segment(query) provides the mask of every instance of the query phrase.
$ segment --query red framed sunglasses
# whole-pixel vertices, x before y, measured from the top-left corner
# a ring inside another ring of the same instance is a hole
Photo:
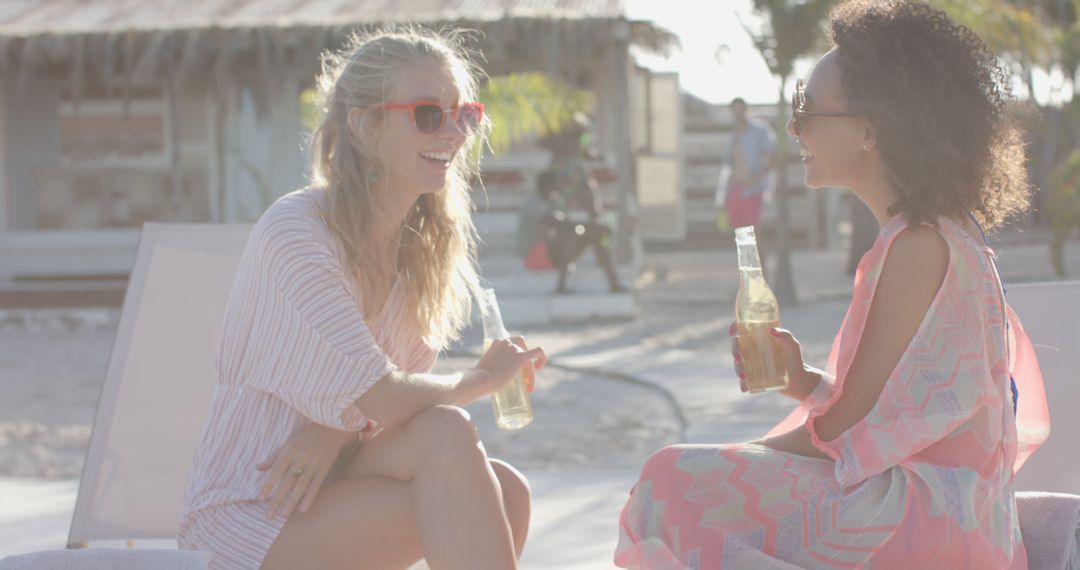
[[[449,108],[442,108],[440,103],[436,101],[419,101],[410,103],[387,103],[375,105],[376,108],[395,110],[410,110],[414,126],[421,134],[433,134],[439,132],[444,126],[449,116],[461,131],[469,133],[476,129],[483,120],[484,112],[484,105],[477,102],[468,102]]]

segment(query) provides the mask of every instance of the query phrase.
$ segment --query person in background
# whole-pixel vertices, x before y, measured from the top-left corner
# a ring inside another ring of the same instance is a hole
[[[614,293],[625,292],[625,288],[619,281],[614,265],[611,252],[612,222],[604,210],[597,191],[598,185],[588,161],[592,151],[587,139],[589,124],[585,115],[578,114],[570,126],[546,140],[545,144],[552,152],[551,163],[543,175],[551,172],[554,177],[551,183],[556,186],[556,191],[562,196],[565,209],[565,222],[558,223],[556,239],[557,245],[551,256],[560,272],[555,293],[568,293],[567,280],[575,262],[586,249],[591,248],[608,282],[609,291]]]
[[[519,209],[519,221],[516,248],[518,254],[523,260],[527,269],[534,271],[541,271],[554,268],[555,264],[551,256],[556,247],[555,240],[559,224],[565,220],[565,213],[561,205],[562,197],[558,191],[557,178],[553,171],[545,171],[538,177],[536,191],[526,198]]]
[[[730,109],[735,122],[733,135],[724,154],[724,165],[717,189],[716,203],[723,209],[727,228],[759,225],[765,196],[773,184],[772,172],[776,163],[775,152],[775,136],[772,128],[768,123],[750,116],[748,106],[744,99],[736,98],[731,102]],[[759,252],[764,270],[767,261],[766,253],[769,249],[766,237],[768,232],[757,231]]]

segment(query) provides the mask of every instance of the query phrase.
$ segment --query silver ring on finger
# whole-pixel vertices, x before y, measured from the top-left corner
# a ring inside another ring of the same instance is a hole
[[[294,478],[300,478],[303,474],[305,470],[303,467],[294,467],[290,469],[289,474]]]

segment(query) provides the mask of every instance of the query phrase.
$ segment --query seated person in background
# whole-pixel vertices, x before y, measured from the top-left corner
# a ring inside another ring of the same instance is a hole
[[[557,191],[557,183],[554,171],[545,171],[538,179],[536,192],[529,195],[522,204],[519,210],[519,221],[516,251],[523,260],[527,269],[537,271],[552,269],[555,265],[551,256],[553,250],[557,224],[566,219],[561,203],[562,198]]]
[[[572,126],[550,139],[549,144],[553,154],[551,164],[542,176],[552,174],[558,192],[565,197],[566,220],[557,226],[556,246],[551,257],[560,270],[557,293],[567,293],[566,280],[574,262],[587,247],[591,246],[595,252],[597,261],[605,273],[611,292],[622,292],[626,289],[620,284],[611,259],[611,229],[596,191],[598,185],[587,163],[588,150],[582,142],[587,129],[587,121],[581,117]]]

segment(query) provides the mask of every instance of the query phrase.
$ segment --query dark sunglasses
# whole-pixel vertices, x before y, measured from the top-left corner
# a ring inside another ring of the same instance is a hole
[[[792,105],[791,112],[793,129],[796,135],[800,134],[806,117],[852,117],[857,115],[853,113],[841,112],[816,112],[807,110],[807,99],[805,91],[805,84],[803,80],[798,80],[796,84],[795,92],[792,98]]]
[[[433,134],[439,132],[445,124],[449,116],[460,130],[467,134],[475,130],[483,120],[484,112],[484,104],[473,102],[463,103],[454,107],[443,109],[440,103],[431,101],[420,101],[411,103],[385,103],[374,107],[393,110],[398,109],[412,110],[412,120],[415,127],[421,134]]]

